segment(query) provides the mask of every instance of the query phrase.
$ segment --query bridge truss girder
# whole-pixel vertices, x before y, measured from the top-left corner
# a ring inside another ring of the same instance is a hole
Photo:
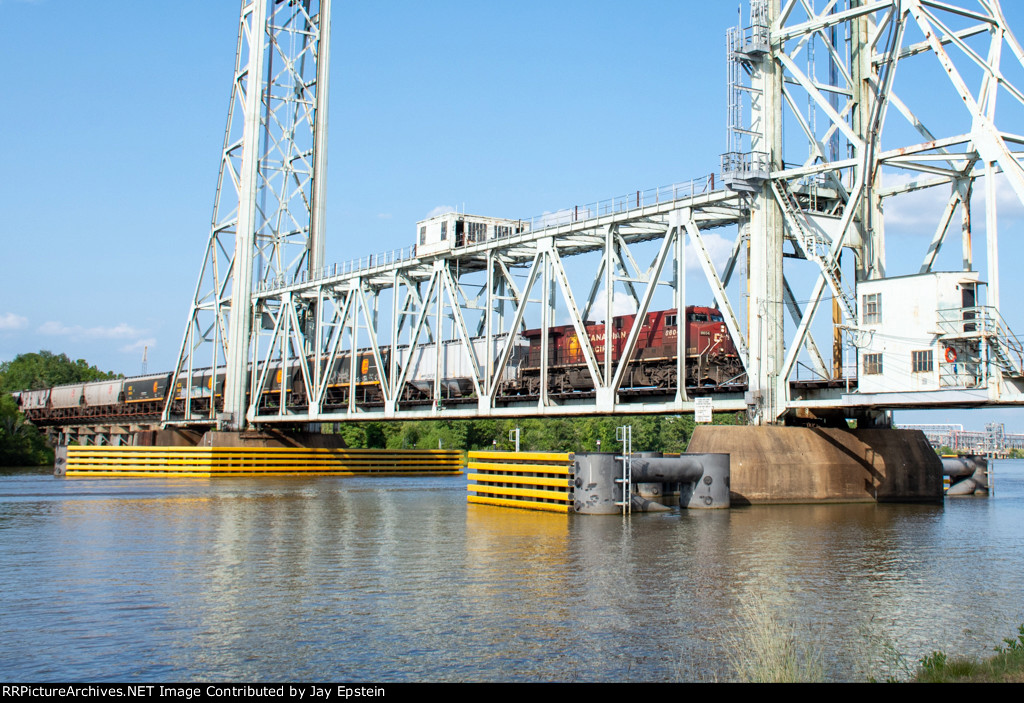
[[[498,417],[636,412],[684,412],[694,407],[685,385],[675,384],[671,391],[645,396],[628,387],[629,366],[595,348],[587,331],[593,312],[600,309],[607,340],[614,337],[612,310],[620,293],[633,303],[637,317],[647,315],[661,287],[670,291],[671,308],[685,309],[686,242],[709,278],[711,290],[738,347],[743,348],[744,332],[703,238],[710,230],[735,225],[743,218],[743,197],[726,191],[715,191],[583,221],[553,226],[517,236],[464,247],[446,255],[405,261],[257,293],[257,311],[270,319],[256,335],[255,347],[260,350],[253,372],[256,397],[267,397],[267,381],[280,368],[291,368],[276,391],[281,402],[250,405],[248,420],[253,423],[338,421],[348,419],[450,417]],[[502,395],[503,382],[513,374],[522,352],[518,335],[528,328],[540,330],[540,378],[547,378],[550,367],[548,329],[557,326],[573,327],[593,390],[585,393],[557,393],[543,383],[525,396]],[[353,354],[377,368],[379,396],[361,397],[356,374],[351,373]],[[445,368],[456,362],[464,379],[461,399],[446,398]],[[720,409],[743,410],[742,390],[715,395]],[[634,325],[620,358],[630,360],[639,344],[640,325]],[[676,378],[686,378],[684,339],[677,337]],[[570,259],[585,254],[592,258],[583,276]],[[350,369],[343,383],[323,372],[339,367]],[[286,398],[302,397],[302,405],[289,407]]]

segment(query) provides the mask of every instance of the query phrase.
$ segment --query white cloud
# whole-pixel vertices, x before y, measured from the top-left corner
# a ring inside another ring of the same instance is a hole
[[[443,205],[434,208],[422,219],[429,219],[435,217],[439,215],[446,214],[451,212],[455,212],[455,208],[451,206]]]
[[[0,331],[21,329],[27,326],[28,321],[27,318],[11,313],[7,313],[3,314],[0,314]]]
[[[531,225],[536,229],[538,229],[587,220],[590,216],[590,211],[586,208],[570,208],[552,212],[548,211],[544,213],[538,218],[537,217]]]
[[[733,242],[714,232],[703,232],[702,236],[704,243],[716,271],[720,277],[733,249]],[[702,267],[692,242],[688,240],[687,244],[686,261],[687,271],[703,271]]]
[[[620,291],[616,291],[613,295],[612,307],[613,311],[613,317],[632,314],[636,312],[637,306],[633,298],[627,293]],[[590,319],[596,321],[604,320],[606,317],[605,295],[603,289],[597,295],[596,302],[591,310]]]
[[[39,327],[38,331],[41,333],[46,334],[60,335],[67,334],[69,329],[64,324],[53,321],[48,321]]]
[[[69,326],[57,321],[49,321],[40,326],[38,331],[43,334],[72,337],[78,339],[82,338],[101,339],[125,339],[139,336],[142,331],[136,329],[125,323],[121,323],[112,327],[99,326],[88,328],[78,325]]]
[[[951,194],[951,185],[940,185],[932,188],[888,198],[884,201],[884,219],[887,236],[912,235],[933,236]],[[999,221],[1024,218],[1024,206],[1004,175],[996,175],[996,208]],[[977,233],[984,233],[986,228],[986,205],[985,178],[976,180],[971,198],[972,210],[972,230]],[[905,173],[887,174],[883,183],[885,188],[900,186],[916,180],[927,180],[928,176]],[[959,231],[962,216],[959,207],[950,224],[950,231]]]
[[[157,343],[155,338],[150,337],[140,339],[130,344],[121,347],[120,351],[124,353],[128,353],[145,350],[145,348],[154,349]]]

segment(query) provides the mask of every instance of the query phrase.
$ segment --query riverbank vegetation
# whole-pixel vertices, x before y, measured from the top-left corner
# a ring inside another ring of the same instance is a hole
[[[468,450],[496,449],[506,451],[515,449],[515,442],[509,435],[519,428],[520,451],[575,452],[598,451],[615,451],[622,446],[616,439],[616,428],[625,425],[632,426],[632,445],[634,451],[683,452],[696,426],[692,416],[636,416],[514,419],[442,420],[343,423],[323,425],[324,432],[340,434],[351,449],[425,449],[450,448]],[[743,418],[732,413],[714,415],[715,424],[743,424]]]
[[[805,683],[822,682],[826,679],[822,647],[814,642],[809,632],[800,631],[793,625],[782,620],[770,605],[761,598],[756,598],[741,607],[736,630],[728,636],[728,659],[739,681],[745,683]]]
[[[9,394],[3,393],[0,397],[0,466],[8,467],[17,466],[40,466],[53,462],[53,451],[48,445],[46,439],[38,429],[25,421],[14,400]]]
[[[960,657],[950,657],[942,651],[935,651],[921,660],[913,680],[922,683],[980,683],[987,682],[1024,683],[1024,625],[1020,625],[1016,638],[1004,638],[1003,644],[995,647],[995,656],[981,661]]]
[[[953,448],[946,446],[941,446],[934,449],[940,457],[955,456],[961,455],[959,451]],[[1024,458],[1024,449],[1010,448],[1005,458],[1012,459],[1020,459]]]
[[[17,391],[43,389],[64,384],[92,381],[120,377],[112,372],[104,372],[81,359],[73,361],[64,354],[55,354],[45,350],[38,353],[21,354],[11,361],[0,363],[0,466],[39,466],[53,463],[53,452],[45,437],[37,428],[26,422],[11,394]]]
[[[736,679],[742,682],[765,683],[781,683],[822,682],[827,680],[822,643],[814,641],[814,628],[799,628],[780,619],[763,601],[758,600],[741,608],[738,621],[740,626],[728,637],[728,657]],[[951,656],[941,651],[934,651],[913,664],[900,654],[891,641],[878,642],[871,638],[863,653],[877,656],[881,651],[891,672],[882,677],[868,676],[869,682],[966,683],[1024,683],[1024,625],[1020,625],[1015,638],[1007,638],[994,648],[995,656],[981,660]]]

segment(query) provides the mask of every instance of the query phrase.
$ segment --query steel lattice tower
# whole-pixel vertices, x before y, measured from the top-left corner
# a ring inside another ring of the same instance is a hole
[[[789,380],[798,355],[810,340],[809,329],[823,300],[830,295],[837,304],[836,327],[856,333],[859,321],[854,283],[886,277],[885,199],[933,187],[950,189],[946,207],[936,215],[936,232],[919,271],[931,272],[937,253],[950,234],[951,220],[959,204],[965,214],[962,228],[965,272],[972,268],[970,210],[974,182],[984,177],[989,305],[999,310],[998,234],[996,207],[997,172],[1004,177],[1018,199],[1024,204],[1024,168],[1021,164],[1022,137],[997,126],[997,96],[1024,106],[1024,96],[1004,71],[1003,51],[1010,53],[1015,71],[1024,66],[1024,52],[1007,25],[999,0],[944,2],[928,0],[751,0],[749,26],[730,33],[729,58],[750,80],[741,88],[749,95],[749,123],[731,131],[730,152],[723,160],[723,175],[739,189],[749,191],[750,305],[749,405],[756,423],[774,423],[790,406]],[[786,340],[781,322],[792,298],[784,271],[784,257],[811,262],[819,269],[805,309],[795,311],[796,332]],[[940,99],[942,85],[922,101],[920,91],[896,80],[903,65],[936,62],[940,70],[932,73],[950,82],[958,101]],[[815,44],[825,49],[829,68],[826,78],[815,74],[812,58]],[[843,278],[841,256],[844,249],[854,253],[854,282]],[[730,104],[731,123],[738,112],[735,85]],[[797,126],[783,140],[783,119]],[[1000,371],[995,368],[989,386],[1000,385]],[[953,133],[942,133],[936,125],[954,124]]]
[[[229,430],[245,426],[246,396],[252,352],[252,326],[275,312],[275,301],[256,302],[252,293],[264,286],[304,280],[323,266],[326,151],[330,16],[330,0],[242,0],[235,67],[209,239],[164,413],[164,421],[192,423],[215,420]],[[195,385],[196,369],[225,366],[223,414],[218,420],[212,397],[220,392],[214,373],[204,387]],[[184,417],[172,417],[171,405],[177,385],[183,387],[186,397]],[[195,415],[193,399],[199,396],[211,397],[205,417]]]

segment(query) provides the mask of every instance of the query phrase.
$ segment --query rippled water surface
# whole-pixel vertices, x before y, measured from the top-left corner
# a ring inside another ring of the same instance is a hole
[[[751,625],[770,617],[795,631],[822,660],[829,680],[886,676],[934,649],[981,657],[1024,622],[1024,462],[999,462],[993,498],[947,500],[945,505],[861,505],[746,507],[724,512],[681,512],[620,518],[559,516],[465,504],[465,478],[63,479],[28,473],[0,475],[0,677],[5,681],[288,680],[419,681],[726,680],[738,659],[751,654]]]

